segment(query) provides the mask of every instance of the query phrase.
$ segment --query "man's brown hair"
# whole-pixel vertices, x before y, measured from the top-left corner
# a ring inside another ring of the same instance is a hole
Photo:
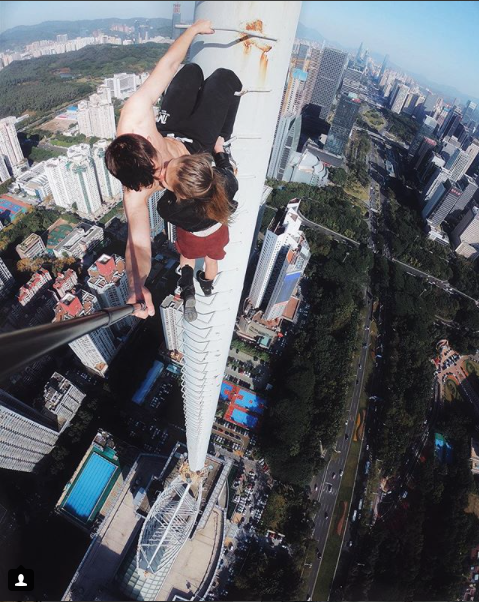
[[[143,188],[149,187],[155,182],[154,176],[156,169],[153,159],[158,158],[158,153],[154,146],[143,136],[131,133],[119,136],[109,145],[106,151],[105,159],[107,167],[110,173],[122,183],[127,189],[138,191]]]

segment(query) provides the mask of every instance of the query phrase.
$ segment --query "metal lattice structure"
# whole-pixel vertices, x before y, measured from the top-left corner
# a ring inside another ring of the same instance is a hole
[[[166,577],[173,562],[192,531],[200,506],[202,494],[202,483],[200,478],[197,494],[194,494],[191,483],[185,481],[182,475],[178,475],[173,480],[163,491],[156,500],[141,530],[137,554],[137,564],[138,570],[146,575],[154,574],[156,578],[160,576]]]

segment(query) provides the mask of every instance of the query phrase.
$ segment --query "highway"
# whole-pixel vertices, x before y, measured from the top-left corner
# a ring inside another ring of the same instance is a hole
[[[312,537],[316,540],[318,553],[313,561],[308,582],[308,599],[312,599],[318,577],[320,567],[330,528],[345,465],[349,452],[354,430],[360,399],[364,384],[365,369],[368,357],[370,342],[370,329],[373,311],[373,298],[368,286],[365,293],[366,301],[366,314],[361,341],[361,349],[356,371],[356,380],[351,401],[348,412],[345,418],[344,433],[342,431],[337,441],[335,448],[327,465],[311,482],[312,498],[317,500],[320,504],[320,508],[316,516]],[[369,244],[370,248],[375,249],[377,201],[374,189],[371,185],[370,192],[370,215],[369,219],[370,239]],[[342,238],[359,246],[357,242],[335,233]],[[305,219],[305,225],[317,226],[318,225]],[[348,520],[350,512],[350,503],[348,509]]]

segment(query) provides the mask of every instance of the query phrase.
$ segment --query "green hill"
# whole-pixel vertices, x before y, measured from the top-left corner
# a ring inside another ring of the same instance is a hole
[[[123,72],[138,73],[151,70],[169,47],[165,44],[146,43],[148,44],[122,46],[108,45],[88,46],[78,51],[57,55],[41,57],[24,61],[14,61],[0,72],[0,118],[10,115],[19,116],[26,112],[42,113],[70,102],[78,101],[94,91],[102,78]]]

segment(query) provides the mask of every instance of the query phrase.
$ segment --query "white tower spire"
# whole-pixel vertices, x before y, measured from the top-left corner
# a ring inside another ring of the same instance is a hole
[[[230,242],[226,249],[226,257],[220,263],[213,294],[206,298],[195,280],[198,317],[193,323],[183,322],[183,354],[182,388],[185,412],[188,455],[188,465],[184,464],[180,473],[164,490],[150,512],[142,529],[137,557],[137,568],[146,576],[150,575],[159,587],[193,528],[200,505],[207,450],[220,392],[259,208],[283,90],[302,2],[222,2],[203,1],[196,3],[195,19],[210,19],[215,27],[225,29],[212,35],[197,38],[191,48],[191,61],[200,65],[206,78],[217,68],[229,68],[235,72],[248,92],[242,97],[233,135],[238,139],[232,144],[232,153],[238,165],[239,190],[235,198],[239,204],[230,229]],[[251,36],[234,32],[251,30]]]

